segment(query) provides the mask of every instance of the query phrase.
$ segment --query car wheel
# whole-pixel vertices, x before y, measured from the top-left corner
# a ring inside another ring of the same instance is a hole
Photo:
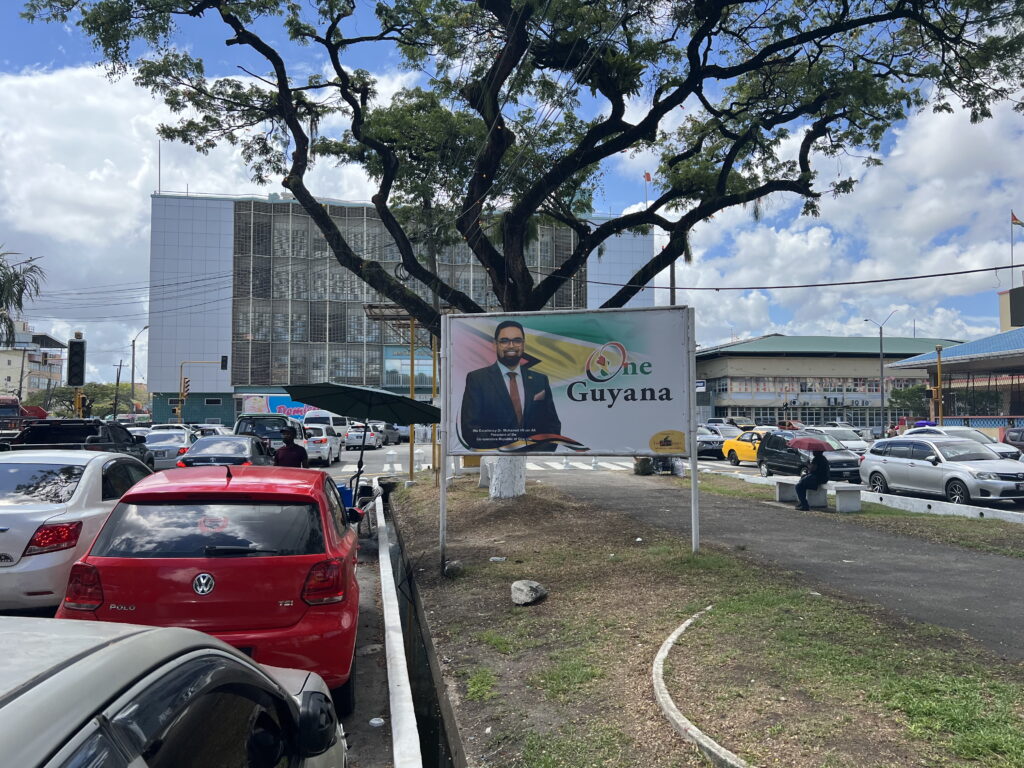
[[[946,497],[949,502],[956,504],[969,504],[971,500],[969,491],[967,487],[962,481],[954,479],[947,484],[946,489]]]
[[[740,462],[734,450],[730,450],[728,455],[728,459],[730,463],[734,466],[739,466]]]
[[[773,475],[767,464],[763,460],[757,464],[759,469],[761,477],[769,477]]]
[[[887,482],[881,474],[876,472],[871,474],[869,478],[869,487],[872,492],[881,494],[885,494],[889,492]]]
[[[331,692],[335,710],[339,718],[345,717],[353,712],[355,708],[355,657],[353,656],[349,679],[345,684],[338,688],[333,689]]]

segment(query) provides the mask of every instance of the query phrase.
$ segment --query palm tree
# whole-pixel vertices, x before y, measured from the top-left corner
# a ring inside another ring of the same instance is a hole
[[[11,264],[7,258],[21,254],[4,251],[0,244],[0,346],[7,347],[13,345],[15,338],[14,318],[20,316],[23,309],[25,300],[35,298],[39,293],[41,283],[44,277],[44,270],[32,262],[36,259],[29,259]]]

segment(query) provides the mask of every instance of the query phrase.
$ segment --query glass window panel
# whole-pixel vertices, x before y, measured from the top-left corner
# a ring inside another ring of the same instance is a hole
[[[267,257],[260,257],[254,256],[252,260],[252,279],[251,288],[253,297],[267,298],[271,298],[271,281],[272,283],[271,259]]]
[[[253,298],[251,306],[251,333],[253,341],[270,341],[271,337],[271,323],[272,313],[271,308],[272,302],[268,299],[261,299]]]
[[[327,301],[315,301],[309,303],[309,342],[327,342]]]
[[[236,297],[247,297],[251,294],[252,280],[252,258],[247,254],[235,254],[233,261],[233,295]]]
[[[272,270],[271,297],[277,299],[285,299],[290,297],[291,260],[286,258],[275,258],[272,261]]]
[[[233,300],[232,317],[232,340],[250,340],[252,337],[250,307],[250,302],[248,298],[242,298]]]
[[[250,344],[247,342],[235,342],[232,344],[231,371],[231,381],[232,385],[245,385],[249,384],[250,365]]]
[[[271,345],[271,358],[270,383],[276,385],[283,385],[289,383],[289,365],[290,359],[289,348],[290,344],[284,343],[280,344],[276,343]]]
[[[290,362],[291,366],[289,377],[291,383],[309,383],[309,346],[306,344],[293,344],[290,345]]]
[[[309,279],[309,264],[308,260],[293,260],[291,264],[291,296],[295,299],[308,299],[310,290]]]
[[[291,301],[291,332],[290,339],[294,342],[305,342],[309,340],[309,306],[307,302],[301,301]]]
[[[272,255],[275,259],[280,258],[288,258],[290,255],[290,229],[289,218],[286,216],[275,216],[273,220],[272,239]]]
[[[270,384],[270,346],[269,342],[254,342],[251,344],[249,384],[253,385],[265,385]]]
[[[271,252],[271,216],[261,213],[254,213],[252,219],[252,253],[256,255],[269,256]]]
[[[290,327],[289,301],[273,301],[272,330],[272,340],[275,342],[286,342],[291,338]]]

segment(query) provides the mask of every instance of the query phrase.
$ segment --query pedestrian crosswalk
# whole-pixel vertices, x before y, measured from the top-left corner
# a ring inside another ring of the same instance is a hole
[[[531,472],[542,471],[569,471],[582,470],[633,471],[633,459],[597,458],[578,460],[572,460],[567,457],[563,460],[554,459],[548,460],[535,460],[526,462],[526,469]],[[408,464],[401,462],[385,463],[380,470],[364,470],[376,474],[404,473],[408,471]],[[357,468],[355,464],[346,464],[338,470],[340,474],[354,474]],[[424,463],[416,466],[420,470],[427,470],[431,468],[430,463]]]

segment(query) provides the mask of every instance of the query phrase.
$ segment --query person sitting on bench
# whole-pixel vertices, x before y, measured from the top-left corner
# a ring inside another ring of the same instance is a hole
[[[814,450],[809,470],[797,483],[795,487],[798,502],[795,508],[799,510],[809,510],[807,495],[807,489],[816,489],[829,481],[830,473],[829,464],[822,450]]]

